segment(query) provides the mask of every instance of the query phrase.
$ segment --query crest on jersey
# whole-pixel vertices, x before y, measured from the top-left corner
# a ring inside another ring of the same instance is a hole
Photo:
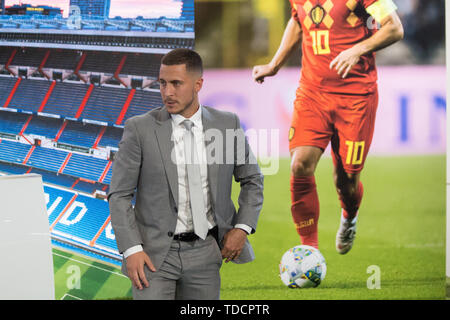
[[[326,0],[322,5],[318,4],[314,6],[310,0],[306,0],[303,6],[303,9],[305,13],[305,17],[303,23],[306,29],[310,29],[313,24],[317,27],[322,23],[329,29],[331,28],[334,22],[330,15],[330,12],[334,5],[332,0]]]
[[[311,16],[311,18],[314,24],[318,25],[322,22],[324,18],[326,13],[323,7],[319,5],[317,5],[312,9],[310,14]]]

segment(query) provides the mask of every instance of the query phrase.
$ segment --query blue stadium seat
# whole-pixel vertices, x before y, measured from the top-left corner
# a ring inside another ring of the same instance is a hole
[[[12,90],[17,81],[17,78],[10,77],[0,76],[0,107],[4,106],[4,105]]]
[[[72,205],[71,209],[67,210],[55,225],[52,233],[72,240],[88,246],[95,237],[109,217],[109,212],[108,203],[105,201],[81,195],[78,195]],[[48,195],[49,201],[46,208],[50,209],[53,205],[54,209],[49,216],[49,222],[51,226],[72,198],[75,193],[60,190],[49,187],[44,187],[44,191]],[[103,244],[108,246],[111,251],[118,250],[114,242],[107,242]],[[59,196],[59,201],[57,200]]]
[[[96,158],[90,156],[86,156],[74,153],[68,162],[63,172],[63,173],[75,176],[84,178],[95,181],[99,180],[108,162],[107,160]]]
[[[123,134],[123,129],[115,127],[107,127],[107,128],[101,139],[99,143],[99,146],[105,146],[103,147],[109,146],[118,148],[118,145],[120,141]]]
[[[68,122],[61,135],[58,141],[62,143],[65,143],[78,146],[83,146],[88,148],[92,147],[101,129],[100,126],[87,123],[68,121]]]
[[[23,114],[4,111],[0,111],[0,132],[14,134],[19,134],[23,126],[26,122],[29,117],[29,115]]]
[[[0,64],[2,65],[6,65],[7,61],[9,60],[14,49],[15,48],[9,47],[2,47],[2,50],[0,50]]]
[[[125,115],[123,122],[125,122],[127,119],[137,115],[143,114],[154,108],[161,107],[163,106],[162,100],[159,92],[143,90],[136,90],[135,94]]]
[[[113,124],[115,123],[126,101],[130,91],[129,89],[125,89],[112,87],[95,87],[87,103],[81,116],[81,118],[101,121]]]
[[[77,178],[53,172],[36,168],[32,168],[32,170],[28,173],[33,173],[41,175],[44,182],[47,183],[68,188],[69,188],[73,185]]]
[[[44,186],[44,192],[46,195],[47,200],[48,198],[47,205],[47,210],[49,221],[49,225],[52,225],[56,219],[61,213],[70,201],[74,194],[70,192],[59,189],[53,188],[48,186]]]
[[[131,53],[127,55],[127,59],[120,73],[122,74],[131,75],[149,76],[152,77],[157,78],[159,74],[160,64],[163,55],[135,53]]]
[[[112,74],[114,74],[122,59],[123,53],[113,52],[102,52],[90,51],[86,51],[86,58],[81,68],[81,70],[97,72],[102,72]]]
[[[28,168],[24,166],[20,166],[9,163],[3,162],[0,161],[0,172],[13,175],[18,175],[26,173],[28,170]]]
[[[10,108],[14,108],[36,112],[37,112],[49,89],[51,82],[44,80],[38,80],[22,79],[22,80],[15,93],[9,105]]]
[[[80,106],[88,90],[89,86],[84,84],[57,82],[45,106],[44,111],[46,113],[61,115],[65,117],[75,117]]]
[[[22,49],[18,49],[11,63],[11,65],[23,66],[38,67],[41,63],[44,57],[47,50],[48,49],[36,48],[20,48]]]
[[[77,51],[73,50],[56,49],[52,49],[48,59],[45,64],[44,68],[48,68],[61,69],[71,70],[75,69],[77,63],[77,59],[79,59],[80,55]]]
[[[114,232],[111,226],[111,222],[109,222],[105,229],[100,235],[97,240],[95,244],[95,247],[97,247],[101,249],[105,249],[108,251],[114,251],[118,253],[117,244],[115,238]]]
[[[111,165],[111,166],[108,170],[103,181],[103,183],[107,184],[109,185],[111,181],[112,173],[112,169],[113,165]]]
[[[2,139],[0,141],[0,161],[2,161],[21,164],[23,162],[31,148],[31,145]]]
[[[59,130],[64,120],[52,118],[36,116],[35,114],[24,132],[26,134],[32,134],[46,137],[51,139],[55,138],[55,137]]]
[[[55,172],[59,170],[63,164],[68,154],[68,152],[52,149],[40,147],[36,147],[31,156],[27,162],[26,165],[33,167]]]

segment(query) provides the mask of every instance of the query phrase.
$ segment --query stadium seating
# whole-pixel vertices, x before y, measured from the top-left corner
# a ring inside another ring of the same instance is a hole
[[[2,70],[0,77],[0,131],[6,139],[0,136],[0,174],[15,174],[32,173],[42,175],[53,240],[63,240],[67,243],[120,260],[121,256],[118,251],[110,221],[108,203],[93,196],[97,190],[108,193],[114,162],[94,157],[90,148],[118,147],[123,133],[123,123],[131,117],[142,114],[162,105],[159,91],[152,89],[130,89],[109,81],[107,85],[85,83],[73,73],[67,80],[64,74],[55,81],[49,80],[36,72],[30,77],[19,78],[15,75],[8,75],[8,70]],[[0,49],[0,65],[4,65],[9,61],[11,66],[36,68],[40,66],[50,75],[51,69],[74,71],[79,65],[82,76],[90,72],[112,74],[120,69],[120,76],[157,78],[162,54],[59,49],[7,46]],[[12,140],[21,133],[25,135],[37,135],[56,141],[55,148],[36,146]],[[172,32],[179,27],[170,21],[162,20],[155,22],[142,20],[138,23],[153,30],[162,29]],[[152,40],[144,40],[143,46],[168,49],[168,45],[159,43],[159,37]],[[25,18],[20,23],[22,28],[29,25]],[[42,20],[41,26],[46,29],[46,22]],[[1,110],[3,106],[16,110]],[[143,28],[135,25],[130,28]]]
[[[95,86],[89,97],[79,118],[105,122],[111,124],[115,124],[119,116],[130,93],[130,89],[103,86],[101,87]],[[89,87],[84,84],[79,84],[63,82],[56,82],[53,89],[41,111],[45,113],[59,115],[65,117],[75,118],[85,97]],[[51,81],[23,79],[17,89],[8,106],[8,107],[37,113],[41,105],[51,85]],[[123,122],[130,117],[144,113],[156,107],[161,107],[162,103],[159,92],[147,90],[136,90],[125,115]],[[16,79],[8,77],[0,77],[0,103],[4,104],[15,84]]]
[[[116,70],[120,63],[123,55],[122,53],[113,53],[115,52],[110,53],[104,52],[86,51],[86,58],[80,70],[88,71],[109,73],[113,74]]]
[[[9,107],[14,108],[36,112],[39,110],[40,106],[50,87],[51,83],[50,81],[38,80],[22,79],[22,80],[10,102]]]
[[[129,118],[138,115],[143,114],[154,108],[163,106],[159,92],[143,90],[137,90],[131,102],[123,121],[124,122]]]
[[[42,136],[51,139],[55,138],[56,135],[64,120],[54,118],[44,117],[33,115],[31,120],[25,130],[23,134],[32,134]]]
[[[6,162],[4,162],[0,161],[0,172],[8,174],[23,174],[27,172],[28,170],[28,168],[24,166],[19,166]]]
[[[110,184],[112,175],[112,166],[111,166],[106,173],[106,174],[102,182],[108,185]]]
[[[60,216],[62,211],[67,207],[67,205],[74,196],[72,192],[50,187],[51,186],[44,186],[44,192],[46,195],[47,200],[48,198],[47,204],[47,208],[49,217],[49,221],[50,225],[53,225],[58,217]]]
[[[18,50],[17,51],[11,63],[11,65],[23,66],[38,67],[39,67],[45,55],[46,51],[46,50],[39,48],[22,48]]]
[[[14,49],[11,47],[3,47],[1,51],[0,49],[0,65],[6,65],[7,62],[11,56]]]
[[[66,210],[66,215],[61,218],[52,230],[70,235],[74,235],[84,243],[87,244],[95,237],[97,233],[108,217],[109,213],[108,208],[108,204],[104,201],[95,199],[81,195],[78,195],[76,199],[75,208],[72,212]],[[81,220],[77,220],[77,215],[83,215]]]
[[[0,107],[3,107],[15,85],[18,80],[19,79],[7,76],[0,76]]]
[[[86,53],[86,58],[83,63],[80,70],[90,72],[108,73],[113,74],[117,69],[123,57],[126,56],[125,63],[120,73],[126,75],[147,76],[157,78],[159,71],[159,64],[163,55],[159,54],[107,52],[85,50],[81,51],[62,49],[35,48],[31,47],[22,48],[5,47],[0,52],[0,64],[5,64],[10,58],[16,48],[16,52],[11,62],[12,66],[34,67],[36,68],[40,66],[48,51],[49,54],[42,68],[47,68],[67,70],[74,70],[76,67],[83,53]]]
[[[44,68],[62,69],[67,70],[72,70],[76,67],[77,61],[81,55],[78,51],[74,50],[55,49],[51,49],[51,52],[44,66]]]
[[[25,164],[33,167],[55,172],[58,172],[67,156],[68,152],[58,150],[40,147],[36,147],[28,160]]]
[[[94,181],[99,181],[103,172],[105,169],[108,162],[107,160],[86,156],[78,154],[73,154],[62,173],[71,175],[88,179]]]
[[[27,155],[31,148],[31,145],[25,144],[3,139],[0,139],[0,161],[15,163],[21,164],[25,159]]]
[[[115,123],[127,99],[130,89],[123,89],[112,87],[95,87],[87,103],[81,116],[81,118],[102,121],[113,124]]]
[[[121,138],[122,137],[123,129],[118,128],[114,127],[107,127],[107,128],[100,141],[99,142],[99,146],[104,146],[104,147],[108,146],[115,147],[117,148]]]
[[[76,178],[67,175],[61,174],[56,174],[55,172],[51,172],[46,170],[35,168],[31,168],[31,170],[27,173],[32,173],[41,175],[43,180],[46,184],[52,184],[57,186],[61,186],[67,188],[71,188],[74,183],[76,180]]]
[[[88,90],[88,86],[84,84],[79,84],[67,82],[57,82],[44,108],[44,112],[52,114],[60,115],[66,117],[75,117],[80,106]]]
[[[41,175],[44,183],[53,185],[60,186],[89,194],[93,194],[97,190],[101,190],[108,193],[108,186],[104,184],[88,182],[72,176],[61,174],[37,168],[32,168],[28,166],[20,164],[15,164],[7,162],[0,161],[0,174],[19,174],[32,173]]]
[[[100,180],[104,173],[103,182],[109,184],[112,172],[111,167],[106,171],[108,164],[107,160],[96,158],[91,156],[73,153],[69,156],[69,152],[36,146],[33,147],[33,150],[30,154],[31,145],[21,143],[16,141],[12,141],[3,139],[0,143],[0,161],[26,165],[30,167],[44,170],[56,173],[60,172],[76,178],[84,178],[96,182]]]
[[[121,74],[137,75],[144,76],[148,76],[152,77],[157,78],[159,74],[159,67],[162,55],[154,55],[138,53],[128,54],[127,59],[121,71]]]
[[[52,234],[65,240],[83,247],[90,247],[114,255],[116,259],[120,259],[115,240],[112,234],[105,234],[105,231],[111,233],[110,228],[108,231],[109,211],[107,202],[72,192],[54,188],[49,186],[44,186],[44,191],[48,200],[47,207]]]
[[[26,122],[29,116],[30,115],[23,114],[19,114],[11,112],[3,111],[0,110],[0,132],[14,134],[19,134],[22,128]]]
[[[88,148],[92,147],[101,129],[98,125],[88,124],[80,122],[68,121],[66,126],[63,131],[58,141],[58,142],[87,147]]]

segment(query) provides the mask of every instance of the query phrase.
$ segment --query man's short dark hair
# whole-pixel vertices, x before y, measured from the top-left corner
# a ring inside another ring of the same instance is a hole
[[[162,57],[161,63],[168,66],[186,64],[186,70],[190,72],[196,72],[202,75],[203,73],[203,65],[202,60],[199,54],[193,50],[182,48],[178,48],[169,52]]]

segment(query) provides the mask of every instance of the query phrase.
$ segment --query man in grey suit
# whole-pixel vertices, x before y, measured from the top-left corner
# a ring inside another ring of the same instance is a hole
[[[213,109],[199,104],[198,94],[203,84],[202,60],[196,52],[188,49],[176,49],[163,56],[159,77],[161,94],[164,106],[127,120],[121,142],[113,163],[113,173],[108,197],[112,223],[119,251],[123,254],[122,272],[132,280],[134,299],[220,299],[220,268],[224,258],[226,262],[245,263],[254,260],[254,253],[246,235],[255,231],[263,200],[263,176],[242,131],[238,117],[234,114]],[[240,183],[239,208],[237,212],[231,199],[232,177]],[[131,202],[135,194],[136,200],[134,208]]]

